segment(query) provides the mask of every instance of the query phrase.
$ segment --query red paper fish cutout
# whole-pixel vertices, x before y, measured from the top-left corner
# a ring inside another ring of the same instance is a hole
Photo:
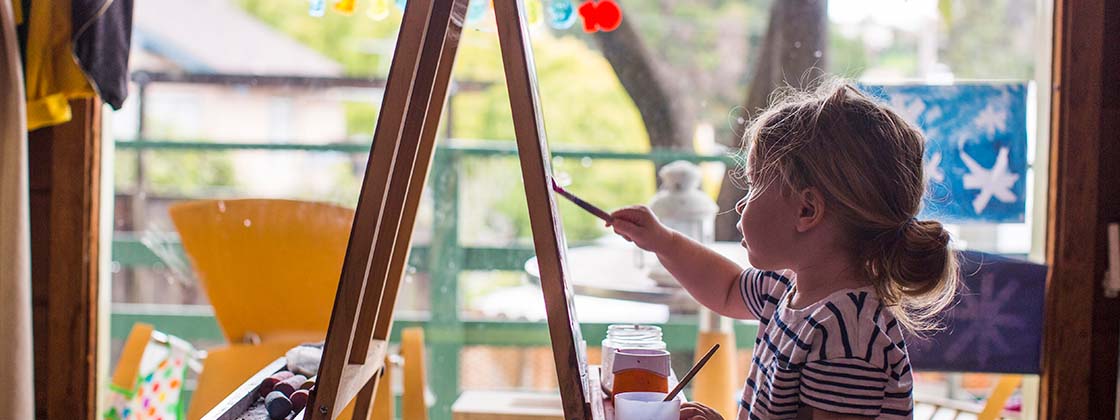
[[[622,13],[620,8],[614,0],[588,0],[579,6],[578,11],[580,15],[583,19],[585,32],[592,33],[598,31],[610,32],[614,30],[620,25],[622,18]]]

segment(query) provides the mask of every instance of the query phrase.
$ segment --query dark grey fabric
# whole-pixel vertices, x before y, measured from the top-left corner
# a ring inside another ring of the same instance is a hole
[[[127,96],[128,88],[128,61],[132,28],[133,0],[72,0],[72,16],[74,52],[79,64],[103,100],[115,109],[119,109]]]

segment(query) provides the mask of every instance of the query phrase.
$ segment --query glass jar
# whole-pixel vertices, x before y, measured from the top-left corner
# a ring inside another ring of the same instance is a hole
[[[602,341],[601,374],[601,385],[608,393],[613,387],[613,380],[614,356],[615,352],[621,349],[633,349],[666,350],[666,345],[663,340],[661,328],[656,326],[632,324],[618,324],[608,326],[606,338]]]

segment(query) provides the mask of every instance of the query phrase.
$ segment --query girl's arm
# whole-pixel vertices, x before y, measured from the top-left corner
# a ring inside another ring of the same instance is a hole
[[[739,278],[743,270],[738,264],[682,234],[667,228],[659,222],[654,214],[646,206],[632,206],[612,212],[613,222],[608,226],[613,226],[615,232],[645,250],[655,253],[662,264],[699,303],[724,316],[741,319],[753,318],[742,299],[739,289]]]

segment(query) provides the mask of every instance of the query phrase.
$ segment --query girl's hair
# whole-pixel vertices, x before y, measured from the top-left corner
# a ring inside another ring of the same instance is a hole
[[[916,219],[927,185],[923,174],[924,136],[919,130],[894,112],[843,80],[827,78],[811,91],[782,90],[771,106],[752,122],[745,134],[750,166],[747,170],[748,180],[757,183],[778,183],[793,192],[814,186],[822,193],[829,209],[848,231],[851,248],[882,301],[905,328],[918,333],[938,328],[938,314],[952,302],[958,288],[957,263],[949,246],[950,236],[939,221]]]

